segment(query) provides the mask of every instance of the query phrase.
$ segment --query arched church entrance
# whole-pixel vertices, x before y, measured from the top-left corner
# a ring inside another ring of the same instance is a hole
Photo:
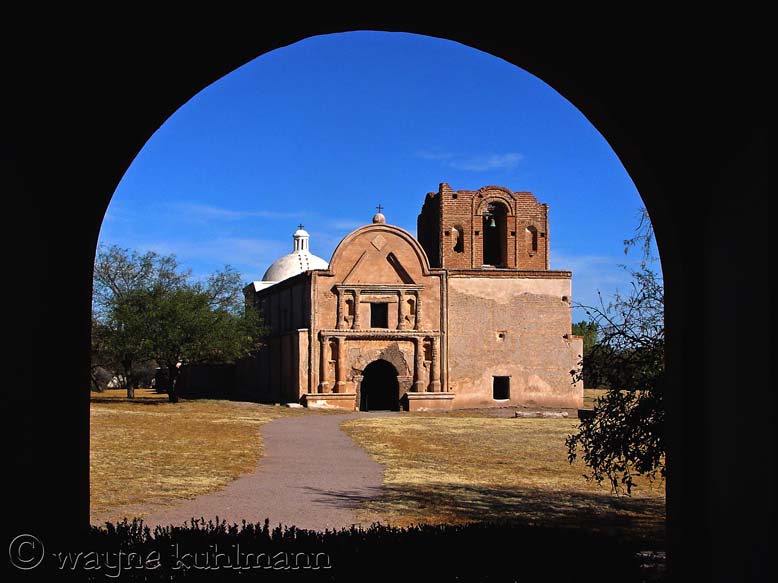
[[[396,368],[386,360],[380,359],[372,362],[364,370],[360,390],[360,402],[359,407],[360,411],[381,410],[399,411],[399,386]]]

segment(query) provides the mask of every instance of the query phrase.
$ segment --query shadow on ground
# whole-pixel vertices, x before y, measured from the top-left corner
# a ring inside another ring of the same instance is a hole
[[[112,397],[93,397],[89,400],[93,404],[111,404],[130,403],[140,405],[152,405],[156,406],[170,403],[167,399],[143,397],[137,397],[133,399],[124,399]]]
[[[311,488],[319,503],[342,507],[346,504],[359,510],[366,524],[375,521],[398,526],[417,524],[459,524],[485,522],[581,529],[604,534],[619,536],[639,544],[643,549],[664,549],[665,504],[663,499],[619,496],[605,492],[599,493],[537,489],[524,489],[442,483],[428,487],[411,484],[386,486],[373,492],[361,493]]]

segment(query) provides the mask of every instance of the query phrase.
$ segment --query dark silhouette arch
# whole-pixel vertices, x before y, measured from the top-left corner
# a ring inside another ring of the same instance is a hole
[[[504,204],[498,201],[490,201],[485,209],[482,221],[482,229],[484,241],[483,246],[483,264],[498,267],[507,267],[507,221],[508,209]]]
[[[366,366],[363,372],[363,379],[360,385],[360,411],[381,410],[398,411],[400,408],[398,374],[394,366],[389,361],[378,359]]]
[[[79,20],[24,18],[2,40],[5,55],[16,55],[4,63],[2,169],[5,215],[12,224],[8,270],[17,290],[6,328],[14,339],[7,361],[14,364],[5,383],[4,408],[9,432],[6,473],[11,479],[7,528],[16,535],[36,525],[38,535],[56,542],[60,525],[87,525],[89,492],[89,409],[88,378],[91,271],[101,220],[118,182],[137,152],[168,116],[200,90],[256,56],[312,35],[361,29],[400,30],[451,39],[495,55],[538,76],[578,107],[613,147],[642,195],[655,227],[666,286],[668,449],[668,562],[673,579],[729,580],[767,574],[772,499],[773,479],[772,423],[773,395],[768,374],[772,327],[763,324],[773,305],[768,290],[767,107],[765,35],[734,13],[710,17],[705,27],[680,15],[616,28],[601,19],[577,18],[575,28],[560,26],[557,18],[528,20],[519,33],[497,34],[494,25],[501,17],[468,16],[467,26],[398,24],[385,17],[333,18],[307,24],[299,19],[262,22],[226,9],[209,11],[197,27],[156,26],[156,21],[104,31]],[[749,245],[738,250],[717,233],[731,218],[733,200],[749,216]],[[750,35],[735,42],[721,42],[720,30],[748,30]],[[97,54],[111,66],[95,66]],[[737,344],[722,345],[726,338],[738,338]],[[210,42],[217,31],[225,42]]]

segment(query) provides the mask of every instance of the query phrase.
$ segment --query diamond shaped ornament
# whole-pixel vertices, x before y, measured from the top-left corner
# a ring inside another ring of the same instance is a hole
[[[371,244],[379,251],[385,246],[386,242],[385,238],[381,235],[379,233],[371,242]]]

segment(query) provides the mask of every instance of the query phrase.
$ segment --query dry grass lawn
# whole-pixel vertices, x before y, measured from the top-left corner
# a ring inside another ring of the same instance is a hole
[[[321,414],[315,411],[260,404],[219,400],[182,401],[176,404],[168,403],[167,396],[148,389],[137,389],[135,401],[126,400],[126,391],[112,390],[93,395],[91,406],[90,483],[91,521],[95,524],[121,519],[125,516],[143,516],[156,505],[168,505],[222,488],[238,476],[254,469],[263,452],[259,429],[261,425],[279,417]]]
[[[365,517],[383,515],[390,524],[401,526],[417,523],[462,523],[480,521],[517,521],[576,526],[584,524],[595,530],[616,531],[655,546],[662,546],[664,522],[664,483],[641,482],[631,497],[614,495],[608,486],[600,486],[584,479],[585,466],[579,462],[568,464],[564,440],[577,426],[577,419],[514,418],[481,411],[458,411],[447,414],[405,414],[398,416],[350,420],[341,424],[346,433],[386,467],[384,483],[386,494],[379,499],[364,501],[362,507]]]
[[[386,468],[383,497],[362,501],[361,511],[366,524],[379,515],[384,522],[399,526],[420,523],[461,523],[479,521],[516,521],[579,526],[583,523],[595,530],[615,531],[646,542],[647,546],[662,546],[664,522],[664,484],[642,481],[632,497],[618,496],[582,477],[586,469],[582,463],[568,464],[564,440],[577,426],[576,418],[512,418],[508,410],[459,410],[448,413],[406,413],[391,416],[350,420],[341,425],[345,432]],[[253,470],[262,454],[259,426],[279,417],[326,414],[322,411],[218,400],[198,400],[169,404],[166,396],[140,389],[131,403],[120,390],[93,395],[91,410],[91,522],[115,521],[126,516],[142,517],[158,505],[168,505],[222,488],[237,476]],[[585,407],[590,408],[597,391],[587,391]]]

